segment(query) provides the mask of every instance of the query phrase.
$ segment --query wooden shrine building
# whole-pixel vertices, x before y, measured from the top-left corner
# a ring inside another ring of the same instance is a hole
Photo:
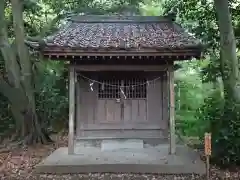
[[[68,148],[69,154],[74,154],[74,143],[78,140],[125,139],[148,139],[169,140],[171,154],[175,154],[176,148],[175,136],[174,103],[174,60],[189,60],[193,58],[200,58],[202,49],[199,41],[187,33],[176,23],[171,19],[166,17],[134,16],[93,16],[75,16],[68,20],[67,24],[56,33],[44,39],[44,43],[32,42],[26,42],[29,47],[39,50],[42,55],[52,60],[56,60],[69,61],[69,143]]]

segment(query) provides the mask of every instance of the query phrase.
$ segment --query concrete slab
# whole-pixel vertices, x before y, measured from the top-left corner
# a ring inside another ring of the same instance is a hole
[[[114,151],[124,149],[142,149],[144,144],[143,141],[144,140],[136,139],[129,139],[127,140],[103,140],[101,143],[101,151]]]
[[[148,146],[147,148],[133,149],[125,149],[109,151],[101,151],[101,147],[94,147],[89,146],[85,147],[77,145],[75,149],[76,155],[68,155],[66,147],[60,148],[55,151],[36,167],[35,172],[38,173],[55,173],[59,174],[78,173],[152,173],[175,174],[203,174],[205,171],[205,167],[204,163],[200,159],[198,153],[187,147],[182,145],[177,146],[177,151],[176,155],[169,155],[168,150],[169,146],[164,144],[153,147],[154,146]]]

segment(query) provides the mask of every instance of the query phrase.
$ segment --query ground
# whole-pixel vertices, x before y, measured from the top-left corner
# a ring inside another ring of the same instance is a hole
[[[53,137],[56,143],[49,145],[38,145],[33,147],[29,147],[13,148],[9,151],[4,151],[0,149],[0,179],[3,180],[53,180],[91,180],[89,179],[95,180],[100,179],[109,180],[113,179],[114,180],[160,180],[205,180],[205,177],[200,177],[196,175],[180,176],[172,175],[158,175],[136,174],[83,174],[79,174],[57,175],[43,175],[45,174],[37,175],[33,173],[35,165],[39,163],[42,159],[49,155],[52,152],[59,147],[67,146],[67,137],[58,135]],[[231,172],[227,170],[220,170],[215,167],[211,167],[211,179],[214,180],[230,179],[232,180],[236,179],[236,180],[240,179],[240,171]]]

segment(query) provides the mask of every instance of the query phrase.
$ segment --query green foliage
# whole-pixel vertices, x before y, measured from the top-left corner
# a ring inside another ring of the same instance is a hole
[[[240,156],[239,158],[240,150],[240,113],[239,115],[240,110],[239,106],[236,105],[230,102],[226,102],[225,105],[220,125],[216,126],[219,130],[218,134],[216,133],[215,137],[216,137],[215,141],[216,141],[214,145],[215,149],[216,156],[215,156],[217,161],[224,165],[240,165]]]
[[[43,61],[38,63],[37,64],[37,70],[35,73],[35,79],[36,87],[35,85],[36,97],[36,101],[37,111],[40,116],[40,118],[45,126],[50,129],[55,131],[59,131],[66,127],[66,120],[68,116],[68,101],[66,83],[66,70],[64,64],[59,62],[51,62]],[[10,106],[7,100],[4,96],[0,95],[0,107],[1,111],[0,116],[0,140],[4,137],[8,136],[15,131],[15,122],[11,115]]]
[[[222,98],[219,90],[216,90],[212,92],[212,93],[209,97],[205,98],[204,103],[199,109],[197,109],[196,117],[200,126],[198,128],[198,133],[201,139],[203,140],[205,131],[206,132],[212,132],[214,137],[215,133],[216,134],[215,132],[218,131],[218,127],[215,126],[220,124],[219,123],[221,120],[222,113],[224,108],[223,102],[223,98]],[[213,132],[212,131],[213,129],[215,131]]]
[[[66,81],[67,77],[65,75],[66,70],[64,64],[59,62],[52,61],[48,62],[38,62],[37,67],[36,84],[35,91],[36,89],[36,101],[38,114],[40,114],[43,120],[48,127],[57,131],[61,130],[67,124],[65,124],[68,114],[68,101],[67,96]]]
[[[203,138],[204,132],[212,132],[213,136],[213,159],[220,164],[228,165],[229,164],[239,164],[240,143],[239,136],[240,131],[239,124],[239,115],[240,109],[236,107],[228,97],[223,97],[223,89],[227,89],[219,86],[217,81],[219,77],[221,78],[220,64],[219,37],[219,31],[213,1],[203,0],[200,1],[196,0],[183,1],[185,0],[170,0],[165,3],[166,12],[172,11],[178,13],[177,20],[181,25],[185,27],[205,44],[205,57],[209,62],[206,66],[202,66],[199,72],[205,85],[206,82],[212,82],[217,90],[214,90],[213,94],[205,96],[204,104],[197,110],[196,118],[193,122],[193,114],[189,116],[189,111],[186,110],[181,113],[177,111],[177,118],[182,119],[180,129],[185,136],[193,133],[188,131],[194,131],[195,134],[202,138]],[[229,5],[232,15],[232,21],[237,39],[239,39],[240,31],[240,5],[239,1],[229,1]],[[202,95],[209,91],[203,88]],[[239,49],[239,41],[237,41],[237,46]],[[187,104],[192,102],[190,101],[186,101]],[[195,105],[194,103],[188,105]],[[192,89],[188,87],[189,90]],[[196,92],[196,94],[200,92]]]
[[[172,11],[177,13],[177,20],[181,25],[187,29],[203,42],[205,46],[205,53],[206,59],[210,59],[211,62],[205,67],[203,69],[202,73],[204,77],[204,81],[211,82],[216,80],[216,78],[220,76],[220,64],[219,57],[220,59],[219,47],[219,43],[220,39],[219,32],[215,10],[213,3],[213,1],[205,0],[190,0],[186,1],[182,0],[170,0],[165,2],[164,7],[165,5],[166,12]],[[239,37],[240,31],[240,5],[239,1],[231,0],[229,4],[231,9],[235,32],[237,37]],[[238,48],[240,45],[240,43],[238,43]]]
[[[15,125],[13,118],[9,114],[10,112],[8,102],[6,98],[0,94],[0,107],[1,111],[0,116],[0,143],[2,139],[3,138],[10,135],[14,130],[14,123]]]
[[[138,12],[138,5],[142,0],[91,0],[85,0],[81,1],[71,0],[61,0],[63,1],[55,0],[43,0],[44,4],[47,4],[56,14],[60,14],[64,12],[66,13],[81,14],[79,13],[90,14],[109,14],[122,12],[128,10],[130,11],[128,12]]]
[[[148,1],[140,2],[139,5],[140,13],[145,16],[159,16],[164,14],[165,10],[164,6],[165,0],[160,0],[162,1],[156,0],[146,0]]]
[[[197,117],[199,125],[199,135],[203,141],[204,136],[204,132],[212,132],[212,140],[213,152],[212,156],[213,162],[226,166],[231,165],[240,165],[240,156],[239,158],[240,150],[240,118],[239,114],[240,110],[238,106],[235,105],[231,102],[225,102],[219,90],[215,90],[209,97],[205,99],[205,103],[198,111]]]
[[[175,72],[175,85],[176,112],[176,116],[177,130],[184,136],[198,136],[198,121],[195,116],[196,110],[200,108],[204,102],[204,98],[208,96],[209,92],[211,91],[212,85],[209,83],[201,83],[201,78],[200,73],[201,67],[208,65],[207,61],[197,61],[193,62],[184,62],[180,63],[182,68]],[[202,93],[206,91],[208,93]]]

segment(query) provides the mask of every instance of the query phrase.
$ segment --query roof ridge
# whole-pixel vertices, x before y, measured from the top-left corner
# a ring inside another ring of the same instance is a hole
[[[166,16],[148,16],[136,15],[132,16],[122,15],[75,15],[68,19],[70,21],[78,23],[132,23],[148,23],[153,22],[157,23],[162,22],[172,22],[172,20]]]

